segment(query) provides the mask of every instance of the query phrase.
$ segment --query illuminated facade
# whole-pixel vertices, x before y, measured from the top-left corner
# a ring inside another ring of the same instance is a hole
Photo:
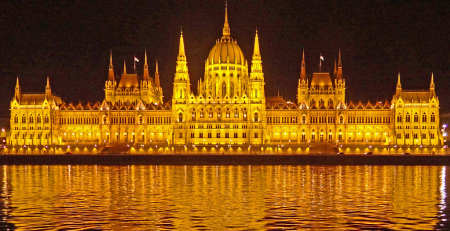
[[[310,83],[307,77],[304,53],[302,62],[296,102],[286,101],[278,97],[266,97],[264,89],[264,76],[257,31],[255,37],[254,50],[250,67],[236,41],[231,36],[226,11],[222,37],[215,44],[205,62],[205,71],[204,78],[199,80],[197,95],[191,91],[183,34],[180,35],[179,53],[177,59],[172,100],[168,102],[163,102],[163,91],[161,87],[157,66],[154,80],[148,73],[147,56],[146,52],[143,76],[127,73],[125,63],[123,73],[118,84],[115,79],[111,53],[108,79],[105,84],[105,98],[103,102],[71,104],[65,103],[59,97],[52,95],[48,79],[45,94],[26,94],[21,92],[18,79],[14,97],[11,103],[11,129],[9,139],[9,145],[93,145],[113,143],[125,143],[144,146],[150,144],[170,146],[201,145],[205,146],[250,145],[266,147],[280,145],[307,147],[312,143],[331,143],[335,145],[369,145],[373,146],[394,145],[419,145],[432,146],[442,144],[442,135],[439,129],[439,101],[435,93],[435,87],[432,76],[429,90],[405,90],[401,88],[399,74],[396,92],[391,102],[355,103],[345,101],[345,81],[342,71],[341,55],[332,75],[328,73],[314,73]]]

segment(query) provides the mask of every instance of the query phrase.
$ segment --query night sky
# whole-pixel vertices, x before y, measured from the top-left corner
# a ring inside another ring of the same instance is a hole
[[[434,76],[442,113],[450,111],[450,101],[448,97],[450,62],[450,6],[449,1],[395,1],[377,0],[367,1],[355,0],[341,1],[319,0],[313,1],[293,0],[273,1],[229,0],[228,10],[231,35],[238,43],[250,64],[256,27],[258,28],[266,87],[266,96],[276,95],[278,89],[287,100],[295,100],[303,47],[306,55],[306,71],[309,78],[318,69],[320,53],[325,59],[322,69],[331,72],[340,48],[342,53],[343,72],[347,88],[346,101],[391,100],[395,91],[397,72],[401,73],[403,89],[428,89],[432,71]],[[48,75],[53,92],[67,102],[100,101],[104,99],[104,84],[107,79],[109,60],[109,49],[113,50],[114,68],[117,75],[123,71],[123,58],[127,59],[127,72],[132,72],[134,54],[143,62],[144,48],[148,52],[150,75],[154,76],[154,61],[158,58],[161,81],[166,101],[171,99],[180,31],[182,26],[192,89],[196,92],[197,80],[203,76],[205,61],[216,40],[221,37],[224,18],[224,1],[218,0],[184,1],[179,0],[157,1],[99,1],[95,4],[90,1],[57,1],[53,3],[34,1],[1,1],[0,6],[0,117],[8,117],[10,102],[14,94],[15,80],[18,75],[23,92],[44,92]],[[138,73],[142,73],[143,63],[137,63]]]

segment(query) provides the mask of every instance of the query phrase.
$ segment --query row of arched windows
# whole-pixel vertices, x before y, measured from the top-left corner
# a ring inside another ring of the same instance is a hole
[[[24,113],[21,118],[21,123],[27,123],[27,117]],[[38,114],[36,118],[36,123],[42,123],[42,118],[40,114]],[[35,123],[33,114],[28,117],[28,122],[31,123]],[[19,117],[16,113],[14,116],[14,123],[19,123]],[[50,116],[46,115],[44,117],[44,123],[49,123],[49,117]]]
[[[406,113],[404,120],[404,122],[412,122],[411,119],[411,115],[408,113]],[[413,116],[413,122],[419,122],[419,115],[416,111]],[[403,122],[403,117],[401,113],[400,112],[397,116],[397,122]],[[422,117],[421,122],[427,122],[427,120],[428,118],[426,113],[423,113]],[[436,118],[434,113],[431,113],[430,120],[430,122],[436,122]]]

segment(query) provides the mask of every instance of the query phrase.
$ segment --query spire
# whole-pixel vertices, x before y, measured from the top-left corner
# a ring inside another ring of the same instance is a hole
[[[51,89],[49,81],[49,76],[47,76],[47,83],[45,91],[45,96],[47,97],[51,95]]]
[[[430,91],[433,95],[434,94],[435,88],[434,80],[434,76],[433,73],[432,73],[430,85]]]
[[[108,81],[115,81],[113,66],[112,59],[112,48],[110,51],[110,61],[109,70],[108,77]]]
[[[156,64],[155,79],[155,83],[156,87],[160,87],[160,81],[158,67],[158,61],[156,58]]]
[[[305,57],[304,48],[303,50],[303,54],[302,58],[301,71],[300,79],[305,80],[306,78],[305,61]]]
[[[402,89],[400,81],[400,73],[398,73],[398,80],[396,88],[396,94],[400,94]]]
[[[341,52],[339,48],[339,55],[338,64],[338,68],[336,77],[337,79],[341,79],[343,78],[342,69],[341,56]]]
[[[123,74],[126,74],[126,62],[124,58],[124,70]]]
[[[254,49],[253,60],[257,60],[255,59],[261,60],[261,56],[260,52],[259,43],[258,32],[256,28],[255,42],[254,47]]]
[[[253,79],[263,79],[262,67],[261,54],[260,55],[259,40],[257,30],[256,31],[254,49],[254,53],[252,57],[251,75],[250,78]]]
[[[21,92],[19,83],[19,79],[17,75],[17,77],[15,89],[15,93],[14,97],[18,100],[20,97]]]
[[[150,78],[148,71],[147,57],[146,48],[145,51],[144,65],[143,80],[149,80]]]
[[[184,44],[183,33],[181,29],[180,41],[179,48],[178,62],[179,61],[186,61],[185,49]]]
[[[228,22],[227,7],[227,1],[225,1],[225,20],[223,30],[223,36],[225,37],[229,37],[230,35],[230,28]]]

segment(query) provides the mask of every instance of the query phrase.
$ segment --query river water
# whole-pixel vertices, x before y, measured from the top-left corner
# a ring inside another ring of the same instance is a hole
[[[281,229],[314,230],[425,230],[450,230],[447,192],[449,184],[450,167],[438,166],[138,166],[0,166],[0,230],[9,228],[19,230],[157,230],[190,230],[194,229],[215,230],[277,230]]]

